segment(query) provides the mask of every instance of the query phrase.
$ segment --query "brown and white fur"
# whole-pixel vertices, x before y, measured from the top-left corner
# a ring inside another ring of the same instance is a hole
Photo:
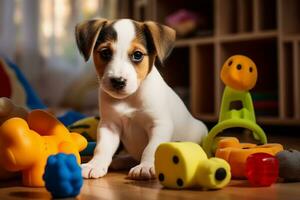
[[[169,27],[152,22],[139,22],[128,19],[111,21],[104,19],[96,19],[81,23],[76,26],[76,38],[78,47],[87,62],[92,53],[97,73],[100,81],[99,96],[99,105],[101,120],[98,127],[97,136],[97,145],[95,149],[93,158],[87,163],[82,165],[82,173],[84,178],[98,178],[104,176],[107,172],[118,146],[122,142],[127,152],[140,163],[131,169],[128,175],[130,179],[150,179],[155,177],[154,164],[154,153],[160,143],[172,141],[190,141],[199,143],[207,133],[207,128],[203,123],[193,118],[181,100],[165,82],[155,66],[162,62],[172,49],[175,39],[175,31]]]

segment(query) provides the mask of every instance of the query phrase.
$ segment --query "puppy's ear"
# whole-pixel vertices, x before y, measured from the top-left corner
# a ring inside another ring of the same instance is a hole
[[[81,54],[84,56],[85,61],[88,61],[89,58],[93,49],[98,36],[103,26],[107,23],[107,19],[92,19],[94,20],[85,21],[80,23],[76,25],[75,29],[75,33],[77,45]]]
[[[145,32],[147,37],[150,37],[150,41],[153,45],[155,49],[158,59],[159,63],[162,63],[166,57],[170,54],[174,46],[174,44],[176,37],[176,31],[171,28],[167,26],[156,23],[151,21],[148,21],[144,23],[145,27]]]

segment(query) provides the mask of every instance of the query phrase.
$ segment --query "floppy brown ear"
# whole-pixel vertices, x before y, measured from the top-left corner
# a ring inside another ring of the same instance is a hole
[[[88,61],[89,58],[93,49],[98,36],[100,32],[102,27],[104,26],[107,21],[107,19],[92,19],[94,20],[90,20],[82,22],[76,25],[75,30],[75,34],[77,45],[81,54],[84,56],[85,61]]]
[[[166,57],[170,54],[174,46],[174,44],[176,37],[176,31],[171,28],[167,26],[156,23],[152,21],[148,21],[144,23],[145,25],[146,32],[149,32],[152,41],[158,58],[160,63],[162,63]]]

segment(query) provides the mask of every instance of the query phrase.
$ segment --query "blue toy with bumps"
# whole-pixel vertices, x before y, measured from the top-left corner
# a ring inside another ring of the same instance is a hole
[[[77,164],[76,157],[72,154],[67,155],[67,154],[60,153],[55,155],[49,156],[47,162],[44,175],[43,174],[43,179],[45,182],[46,189],[52,194],[53,198],[59,198],[74,197],[78,195],[83,184],[83,180],[80,166]]]

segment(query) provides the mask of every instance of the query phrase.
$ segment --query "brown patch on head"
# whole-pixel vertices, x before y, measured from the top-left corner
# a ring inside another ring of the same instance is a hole
[[[139,62],[133,62],[132,60],[132,64],[133,64],[137,74],[138,81],[140,82],[145,79],[147,75],[150,71],[151,67],[153,64],[153,58],[151,63],[148,57],[154,57],[150,55],[149,55],[146,49],[138,39],[139,38],[137,38],[132,41],[132,42],[128,52],[129,57],[132,57],[135,51],[138,51],[142,53],[143,55],[143,59]]]
[[[106,50],[110,51],[113,55],[113,47],[112,43],[117,39],[117,34],[113,27],[113,22],[105,19],[97,19],[95,20],[91,20],[80,23],[76,26],[76,39],[78,47],[80,51],[83,55],[86,61],[89,59],[91,53],[93,52],[93,56],[94,62],[98,75],[101,77],[103,74],[106,66],[111,59],[105,58],[101,55],[103,55],[102,49],[106,48]]]
[[[135,68],[137,75],[138,81],[140,82],[145,79],[147,75],[151,70],[157,56],[154,43],[153,42],[152,37],[148,30],[146,28],[144,23],[133,21],[133,23],[135,27],[136,34],[136,38],[131,42],[131,46],[128,51],[128,54],[131,60],[132,60],[133,53],[136,51],[140,51],[143,55],[143,60],[139,62],[132,62]]]
[[[75,30],[75,35],[78,48],[80,52],[84,57],[84,58],[86,62],[89,58],[91,53],[95,45],[97,37],[98,37],[99,33],[104,25],[107,23],[107,19],[93,19],[95,20],[90,20],[82,22],[76,25]]]
[[[144,23],[144,31],[148,41],[150,41],[153,45],[158,58],[158,62],[162,63],[166,57],[170,54],[173,48],[176,36],[176,32],[171,28],[151,21],[148,21]]]
[[[110,62],[112,57],[114,53],[113,43],[117,40],[117,34],[113,27],[113,22],[107,22],[105,26],[102,28],[96,41],[95,44],[93,52],[93,57],[95,66],[98,73],[99,77],[103,76],[106,65]],[[103,50],[105,50],[111,53],[111,58],[107,58],[103,57],[102,52],[103,54]]]
[[[94,49],[93,54],[93,59],[95,66],[97,72],[99,77],[102,77],[107,64],[108,64],[110,60],[106,60],[102,58],[101,57],[101,49],[103,48],[107,48],[111,50],[113,53],[113,49],[112,44],[111,42],[106,42],[101,44]]]

